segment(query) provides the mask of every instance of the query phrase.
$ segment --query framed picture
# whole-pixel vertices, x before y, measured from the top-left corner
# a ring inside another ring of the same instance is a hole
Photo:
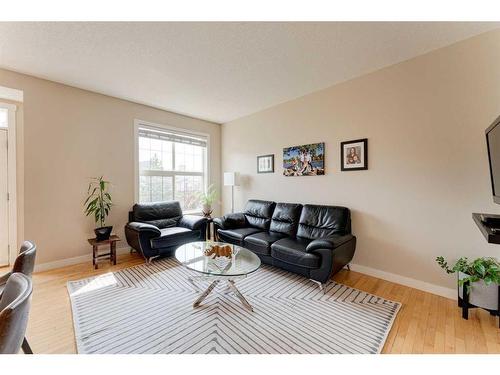
[[[368,170],[368,145],[366,137],[365,139],[361,139],[350,141],[341,142],[341,171],[362,170]]]
[[[310,144],[299,146],[288,147],[283,149],[283,174],[286,176],[309,176],[324,175],[325,173],[324,161],[325,155],[325,143],[316,143],[314,144]]]
[[[271,154],[267,155],[257,156],[257,173],[274,173],[274,154]]]

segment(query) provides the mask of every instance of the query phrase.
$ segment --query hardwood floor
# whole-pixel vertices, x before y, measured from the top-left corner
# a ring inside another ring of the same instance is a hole
[[[488,312],[477,309],[470,312],[468,321],[462,319],[460,311],[455,301],[407,287],[351,271],[342,271],[334,277],[336,281],[377,295],[389,299],[401,302],[403,305],[388,337],[382,353],[500,353],[500,331],[496,317],[490,316]],[[102,262],[99,269],[94,271],[90,262],[34,274],[34,294],[27,336],[34,353],[76,353],[71,311],[66,285],[67,281],[80,279],[143,263],[143,259],[136,254],[126,254],[118,257],[118,263],[115,267]]]

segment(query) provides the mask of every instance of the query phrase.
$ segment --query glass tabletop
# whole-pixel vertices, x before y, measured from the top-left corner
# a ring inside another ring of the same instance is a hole
[[[248,274],[257,270],[261,264],[259,257],[249,250],[239,246],[220,242],[194,242],[183,245],[176,250],[175,255],[177,260],[189,269],[206,274],[220,276],[239,276]],[[210,249],[212,245],[226,246],[230,246],[232,250],[232,257],[214,257],[214,255],[208,256],[204,253],[206,249]]]

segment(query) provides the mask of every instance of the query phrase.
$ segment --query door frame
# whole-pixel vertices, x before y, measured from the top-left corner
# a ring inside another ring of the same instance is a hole
[[[9,196],[8,203],[8,219],[9,225],[8,242],[9,252],[8,257],[10,266],[14,263],[17,255],[17,194],[16,143],[16,118],[17,106],[13,104],[5,103],[0,101],[0,108],[8,109],[8,114],[7,141],[8,145],[7,147],[8,169],[7,173],[8,177],[8,192]]]

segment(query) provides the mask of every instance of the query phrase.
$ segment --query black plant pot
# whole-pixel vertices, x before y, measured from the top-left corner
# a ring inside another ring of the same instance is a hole
[[[106,226],[104,227],[96,228],[94,231],[96,235],[96,240],[99,241],[104,241],[109,239],[112,231],[113,226]]]

